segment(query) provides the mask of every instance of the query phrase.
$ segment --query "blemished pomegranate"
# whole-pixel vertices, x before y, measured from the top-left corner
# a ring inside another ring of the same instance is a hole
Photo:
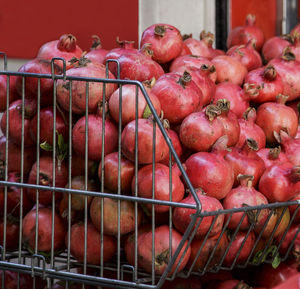
[[[152,230],[147,231],[142,234],[138,236],[138,253],[139,263],[142,268],[147,272],[152,273],[152,257],[154,253],[155,262],[154,269],[156,274],[159,275],[163,274],[166,269],[171,257],[170,252],[170,246],[172,249],[172,254],[177,249],[182,239],[182,235],[174,229],[170,230],[169,226],[165,225],[155,228],[155,235],[154,239],[155,249],[153,253],[152,249]],[[191,249],[187,241],[184,244],[169,273],[169,275],[173,274],[180,260],[181,262],[177,269],[177,273],[183,270],[187,263],[189,259],[191,253]],[[170,242],[170,234],[172,234],[171,245]],[[185,251],[186,246],[187,250]],[[179,259],[182,257],[182,260]]]
[[[55,57],[60,57],[65,59],[66,63],[66,69],[68,69],[72,67],[72,63],[69,62],[73,57],[80,58],[82,54],[82,50],[77,44],[77,40],[75,36],[71,34],[64,34],[58,39],[60,40],[54,40],[46,43],[41,46],[38,52],[37,57],[43,59],[50,60]],[[54,62],[62,68],[63,66],[63,62],[61,61],[56,61]]]
[[[255,45],[256,41],[255,39],[251,39],[247,44],[241,45],[236,45],[231,47],[226,53],[228,55],[240,61],[247,69],[249,71],[256,69],[262,66],[262,60],[260,55],[255,49],[256,43]]]
[[[52,157],[46,156],[44,157],[40,157],[39,162],[39,173],[37,170],[37,162],[35,162],[29,174],[28,183],[31,184],[37,184],[45,186],[51,186],[55,185],[55,187],[61,187],[61,188],[65,187],[68,181],[68,174],[67,165],[62,161],[59,165],[57,161],[55,164],[55,184],[53,184],[53,161]],[[53,191],[49,190],[39,190],[39,203],[46,205],[50,205],[52,202]],[[26,192],[32,201],[36,201],[37,195],[37,189],[26,188]],[[55,200],[58,201],[62,198],[62,192],[55,192]],[[39,175],[39,179],[37,181],[37,175]]]
[[[150,26],[144,30],[141,37],[141,41],[140,45],[141,47],[145,44],[150,44],[150,47],[153,52],[153,60],[159,63],[166,63],[174,59],[179,56],[182,50],[182,45],[183,41],[179,30],[175,27],[171,25],[159,23],[160,24],[155,24]]]
[[[132,202],[124,200],[118,204],[118,200],[108,198],[94,197],[89,210],[92,223],[99,232],[101,232],[102,220],[103,222],[103,230],[104,234],[111,235],[117,237],[119,231],[121,236],[131,232],[135,230],[135,224],[136,222],[138,227],[141,223],[143,218],[143,213],[142,209],[138,206],[137,217],[135,219],[135,204]],[[120,227],[118,227],[118,206],[120,206]],[[103,221],[101,216],[102,212],[102,202],[103,204]]]
[[[209,105],[202,111],[192,113],[187,116],[182,122],[180,128],[180,134],[179,132],[180,139],[184,146],[195,151],[209,151],[217,140],[224,134],[224,128],[222,122],[218,117],[221,113],[221,109],[213,105]]]
[[[108,52],[108,50],[102,48],[101,40],[100,40],[99,36],[95,35],[93,35],[92,38],[93,40],[92,45],[90,49],[90,51],[85,54],[85,57],[89,59],[93,62],[96,62],[103,63],[106,56]]]
[[[15,76],[10,76],[9,79],[9,88],[7,85],[7,80],[8,76],[2,75],[0,75],[0,112],[2,112],[6,110],[7,106],[7,89],[9,89],[8,104],[9,104],[14,101],[21,97],[18,93],[16,89],[16,81],[17,77]]]
[[[234,173],[232,168],[230,164],[224,159],[224,155],[228,154],[227,144],[227,138],[228,137],[224,136],[217,141],[213,148],[212,152],[200,152],[193,154],[186,160],[185,164],[186,172],[194,188],[202,188],[207,195],[211,197],[217,198],[219,200],[223,199],[229,192],[232,188],[234,181]]]
[[[255,140],[251,139],[247,139],[244,144],[242,148],[233,147],[230,152],[225,155],[225,159],[233,169],[234,175],[234,180],[235,180],[233,185],[235,188],[239,183],[236,177],[240,174],[245,175],[250,175],[254,177],[253,182],[253,187],[256,186],[261,176],[264,172],[265,168],[264,162],[256,153],[258,150],[258,146]]]
[[[235,45],[239,45],[246,44],[252,39],[256,39],[256,48],[259,52],[260,51],[263,45],[264,41],[264,36],[263,32],[260,28],[255,25],[256,18],[255,15],[249,14],[246,17],[245,25],[236,27],[230,31],[230,32],[227,39],[227,47],[229,48]]]
[[[20,99],[10,103],[9,110],[4,112],[1,119],[1,129],[4,135],[6,135],[6,123],[7,125],[6,118],[8,113],[9,124],[8,131],[9,135],[9,139],[20,147],[22,143],[22,110],[24,109],[24,146],[27,148],[35,144],[30,136],[30,121],[36,112],[36,101],[24,99],[24,108],[21,99]]]
[[[72,225],[71,230],[71,241],[70,246],[71,254],[80,262],[84,262],[84,256],[86,256],[86,261],[89,264],[96,265],[100,265],[101,257],[103,260],[103,262],[107,262],[115,253],[117,249],[117,240],[113,236],[103,235],[103,252],[101,249],[101,234],[94,226],[91,222],[88,222],[87,227],[87,231],[85,231],[85,223],[77,223]],[[85,234],[87,238],[87,247],[86,255],[85,254],[84,246],[85,242]],[[65,245],[68,246],[68,236],[66,233],[65,238]]]
[[[243,264],[248,258],[249,257],[253,247],[255,243],[256,237],[254,232],[252,230],[248,235],[248,232],[239,231],[234,237],[234,239],[232,240],[233,237],[231,236],[228,237],[230,241],[232,241],[233,242],[229,245],[229,249],[225,257],[223,265],[227,266],[232,266],[235,259],[235,264]],[[242,247],[241,251],[240,252],[241,245]],[[238,251],[240,253],[237,255]]]
[[[85,149],[86,133],[87,133],[88,143],[88,158],[92,160],[99,161],[102,157],[102,132],[103,120],[100,116],[93,114],[89,114],[88,119],[84,116],[79,119],[76,123],[73,128],[72,142],[74,151],[79,155],[83,157],[85,156]],[[116,125],[108,118],[104,120],[104,155],[108,154],[112,152],[116,149],[117,145],[118,135],[118,131]],[[86,120],[88,123],[88,133],[86,130]]]
[[[246,139],[254,139],[258,145],[258,149],[260,149],[265,148],[266,144],[266,136],[262,128],[255,123],[256,119],[256,112],[255,108],[248,108],[243,115],[244,116],[237,121],[239,121],[240,129],[240,135],[239,140],[235,147],[237,147],[241,148],[245,143]]]
[[[135,145],[136,123],[136,119],[128,123],[123,130],[122,135],[122,152],[124,156],[134,163],[135,159],[135,154],[138,153],[138,164],[148,164],[152,163],[153,158],[152,154],[153,150],[153,140],[154,130],[155,128],[155,162],[159,162],[165,158],[169,153],[169,148],[157,124],[156,123],[154,128],[154,123],[152,118],[146,119],[137,119],[138,125],[138,150],[136,153]]]
[[[164,117],[169,120],[170,124],[180,124],[184,118],[197,110],[201,109],[203,105],[203,96],[201,91],[198,87],[193,80],[191,76],[188,72],[184,72],[183,75],[175,73],[169,73],[165,74],[158,79],[152,89],[152,93],[154,93],[160,101],[161,107],[164,113]]]
[[[244,113],[249,107],[249,101],[244,92],[242,88],[238,85],[228,82],[224,82],[217,84],[216,87],[215,95],[213,99],[213,103],[216,104],[216,102],[220,99],[227,99],[230,103],[230,110],[235,113],[238,118],[242,118]]]
[[[103,83],[99,82],[72,81],[60,79],[57,82],[57,100],[61,107],[67,111],[70,109],[70,93],[72,93],[72,112],[76,114],[84,114],[87,108],[90,113],[94,113],[97,111],[98,105],[104,97],[107,101],[110,96],[117,88],[116,84],[112,83],[107,83],[104,91],[103,87]],[[66,72],[66,76],[85,77],[106,78],[106,69],[104,65],[97,62],[93,62],[85,57],[73,60],[74,66]],[[108,70],[108,78],[115,79],[112,73]]]
[[[109,190],[114,193],[118,193],[118,175],[119,161],[118,152],[112,152],[114,153],[107,154],[104,159],[104,186]],[[130,161],[121,155],[120,164],[120,192],[128,195],[131,191],[131,187],[132,179],[134,175],[134,164]],[[98,175],[100,182],[102,179],[102,163],[100,162],[98,170]]]
[[[52,230],[52,209],[48,208],[38,208],[38,228],[36,228],[36,214],[36,209],[31,210],[23,219],[22,228],[23,239],[22,239],[24,246],[28,248],[33,251],[35,248],[35,243],[36,229],[38,234],[38,240],[37,247],[38,251],[49,252],[51,249],[51,240],[52,232],[54,235],[54,251],[58,251],[64,249],[64,240],[66,233],[66,228],[64,223],[60,217],[56,212],[54,218],[54,233]]]
[[[137,192],[135,190],[135,178],[133,178],[132,183],[132,192],[133,196],[136,192],[139,197],[145,198],[152,199],[153,195],[153,181],[152,177],[154,177],[154,183],[155,181],[154,190],[154,199],[157,200],[179,202],[183,199],[184,195],[184,186],[179,177],[176,171],[169,171],[169,167],[160,163],[156,163],[154,167],[154,176],[152,172],[153,168],[152,164],[143,167],[138,171],[137,182]],[[154,208],[156,212],[161,213],[169,211],[169,206],[159,205],[155,205]],[[150,204],[145,204],[146,208],[151,212],[152,205]],[[172,178],[171,184],[170,182],[170,173]]]
[[[219,234],[223,226],[224,218],[224,214],[212,216],[205,216],[198,227],[195,234],[195,238],[203,238],[207,233],[213,222],[214,218],[217,218],[209,234],[210,237]],[[179,232],[184,233],[191,221],[191,216],[195,213],[195,209],[188,209],[184,208],[176,207],[173,213],[173,223],[175,227]],[[199,190],[196,192],[202,207],[200,212],[210,212],[224,209],[222,205],[216,198],[205,195],[202,191]],[[192,194],[190,194],[180,202],[187,204],[197,204]]]
[[[277,163],[272,166],[267,168],[261,177],[259,183],[259,191],[267,197],[270,202],[282,202],[286,201],[290,199],[299,191],[300,185],[300,170],[299,166],[295,166],[287,161],[283,163]]]
[[[280,130],[286,130],[290,136],[294,138],[297,133],[298,127],[298,119],[296,114],[294,110],[286,105],[285,104],[288,97],[283,95],[277,95],[277,102],[266,102],[260,105],[257,111],[256,120],[256,124],[260,126],[263,130],[266,136],[266,141],[270,144],[276,144],[276,140],[274,134],[274,132],[280,133]]]
[[[250,100],[256,103],[262,103],[270,101],[276,101],[276,96],[283,93],[283,84],[281,78],[277,73],[275,68],[272,66],[266,66],[268,67],[263,67],[253,70],[247,74],[244,85],[243,86],[246,96],[250,98]]]
[[[152,113],[143,94],[140,88],[134,85],[124,85],[120,88],[113,92],[109,99],[109,112],[111,116],[115,122],[119,123],[120,101],[121,97],[122,111],[121,115],[122,121],[122,125],[125,125],[136,118],[136,94],[138,90],[138,110],[137,114],[138,118],[148,117]],[[151,87],[147,87],[147,83],[144,83],[144,87],[158,115],[162,114],[161,113],[161,105],[156,95],[152,92]]]
[[[253,183],[254,176],[246,175],[238,175],[237,179],[241,183],[237,188],[233,189],[228,193],[223,201],[224,210],[225,209],[241,208],[247,206],[254,206],[265,205],[269,203],[265,196],[258,191],[253,187]],[[265,210],[247,212],[245,217],[240,225],[240,230],[247,230],[251,224],[255,224],[255,226],[263,226],[268,216],[268,210],[264,209]],[[242,212],[237,212],[232,215],[228,224],[228,229],[235,229],[239,224],[244,213]],[[227,220],[229,215],[226,215]]]
[[[234,58],[230,56],[226,55],[220,55],[212,59],[212,62],[216,69],[217,74],[217,78],[216,82],[218,83],[225,82],[230,82],[239,85],[239,86],[243,84],[245,78],[248,72],[246,67],[240,62]]]

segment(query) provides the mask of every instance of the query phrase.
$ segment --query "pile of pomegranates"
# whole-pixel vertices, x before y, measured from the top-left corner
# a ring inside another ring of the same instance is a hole
[[[47,256],[68,251],[77,262],[101,267],[117,258],[149,274],[161,275],[169,268],[166,276],[170,277],[180,272],[204,272],[222,267],[233,269],[237,265],[260,263],[268,259],[277,268],[279,258],[299,261],[300,247],[300,129],[299,121],[300,101],[300,85],[299,32],[264,40],[263,31],[255,25],[255,15],[247,15],[246,25],[232,30],[227,41],[228,51],[213,49],[214,35],[202,30],[199,40],[191,36],[183,37],[178,29],[172,25],[161,23],[150,26],[142,34],[139,48],[131,41],[117,41],[118,46],[110,50],[103,48],[99,36],[94,36],[94,43],[89,53],[83,53],[74,35],[68,34],[42,45],[36,57],[18,69],[27,76],[10,77],[8,94],[6,90],[8,76],[0,76],[1,121],[0,156],[0,181],[29,184],[23,188],[12,184],[0,187],[0,244],[6,251],[27,250],[31,253],[38,252]],[[267,286],[265,282],[254,282],[249,285],[234,275],[219,279],[205,276],[190,287],[181,279],[176,279],[179,283],[169,281],[161,288],[251,288],[248,286]],[[63,69],[67,79],[33,78],[30,73],[62,75]],[[67,66],[57,60],[52,66],[50,60],[54,57],[64,57]],[[121,85],[117,83],[117,78],[129,82]],[[289,264],[290,271],[297,272],[295,266]],[[52,288],[65,288],[62,283]],[[134,81],[140,81],[142,86],[136,86]],[[257,271],[258,280],[264,279]],[[117,62],[106,63],[110,58]]]

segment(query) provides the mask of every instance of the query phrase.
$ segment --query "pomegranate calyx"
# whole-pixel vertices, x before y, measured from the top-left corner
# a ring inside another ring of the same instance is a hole
[[[41,185],[48,186],[52,185],[50,184],[50,180],[49,176],[41,172],[40,171],[39,180],[39,184]]]
[[[292,45],[294,41],[294,39],[293,35],[289,34],[285,34],[281,36],[281,38],[291,43]]]
[[[73,57],[70,61],[69,59],[69,63],[75,67],[83,67],[87,66],[87,64],[92,62],[91,60],[87,58],[83,56],[78,59],[79,58]]]
[[[289,97],[288,95],[278,94],[276,97],[276,102],[280,104],[285,104]]]
[[[205,113],[209,120],[209,121],[213,121],[217,116],[221,114],[221,110],[216,106],[214,105],[208,105],[205,110]]]
[[[259,147],[258,148],[258,143],[253,139],[252,138],[248,138],[247,140],[246,138],[246,147],[249,148],[254,151],[258,151]]]
[[[57,48],[61,51],[64,51],[71,52],[76,50],[76,44],[77,40],[76,37],[71,34],[65,34],[61,36],[57,44]]]
[[[251,83],[245,83],[243,87],[245,93],[251,97],[249,98],[253,98],[258,96],[259,95],[259,91],[262,87],[259,85],[258,85]]]
[[[154,29],[154,33],[156,36],[163,37],[166,31],[166,27],[162,25],[156,25]]]
[[[267,66],[263,72],[263,78],[268,79],[266,80],[272,81],[276,79],[277,73],[275,68],[273,67],[275,66],[269,65],[271,66]]]
[[[290,174],[292,182],[296,182],[295,183],[300,181],[300,166],[295,166],[291,169],[291,173]]]
[[[250,121],[254,123],[256,118],[256,112],[255,108],[251,107],[249,107],[243,114],[243,118],[248,121]]]
[[[119,46],[119,47],[127,49],[131,49],[134,48],[134,41],[122,40],[119,39],[119,36],[116,37],[116,42]]]
[[[242,280],[233,288],[236,289],[250,289],[253,287],[251,287]]]
[[[148,56],[152,58],[152,57],[154,54],[153,50],[150,47],[153,45],[150,43],[145,43],[140,50],[140,52],[146,56]]]
[[[217,107],[223,112],[228,112],[230,109],[230,101],[226,99],[219,99],[216,104]]]
[[[153,77],[149,80],[147,80],[143,81],[143,85],[149,88],[151,88],[155,85],[156,81],[155,77]]]
[[[155,265],[160,266],[166,264],[168,264],[169,260],[169,250],[167,249],[163,251],[159,254],[155,256]]]
[[[278,143],[281,143],[281,137],[279,133],[275,131],[273,131],[273,135],[275,139]]]
[[[94,49],[102,48],[102,46],[100,38],[98,35],[92,35],[93,42],[92,43],[91,49],[93,50]]]
[[[192,33],[188,34],[184,34],[182,37],[183,41],[187,39],[192,38]]]
[[[268,154],[268,158],[273,160],[278,159],[279,156],[281,151],[281,147],[279,145],[278,147],[272,148],[270,149]]]
[[[214,34],[210,32],[206,32],[205,30],[202,30],[200,34],[200,40],[202,40],[206,43],[208,47],[211,47],[214,41]]]
[[[181,85],[184,89],[185,88],[187,84],[191,82],[192,78],[191,74],[188,71],[184,71],[183,75],[180,77],[177,83]]]
[[[249,188],[252,187],[253,182],[254,178],[254,176],[252,175],[247,175],[239,174],[237,177],[238,182],[239,180],[240,185],[245,186]]]
[[[296,57],[294,53],[292,52],[291,47],[288,46],[288,48],[287,46],[284,50],[281,58],[286,61],[295,61],[296,59]]]
[[[246,20],[245,22],[247,26],[252,26],[254,25],[256,20],[256,16],[253,14],[249,14],[246,16]]]

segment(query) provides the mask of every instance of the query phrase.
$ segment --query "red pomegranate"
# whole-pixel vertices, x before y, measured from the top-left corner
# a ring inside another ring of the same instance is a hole
[[[214,236],[220,233],[222,229],[224,220],[224,214],[218,214],[220,215],[205,216],[202,220],[195,233],[195,238],[203,238],[207,234],[209,229],[213,221],[216,217],[216,220],[209,234],[210,237]],[[179,232],[184,233],[191,222],[191,216],[196,213],[194,209],[190,209],[178,207],[175,207],[173,214],[173,223],[175,227]],[[218,210],[222,210],[223,208],[222,204],[216,198],[203,194],[203,192],[199,190],[196,191],[198,197],[201,204],[201,212],[213,212]],[[181,202],[185,204],[197,204],[191,193],[186,197]]]
[[[283,234],[277,237],[277,240],[276,240],[278,244],[282,241],[281,245],[279,249],[280,253],[284,255],[285,254],[286,254],[289,249],[291,249],[291,253],[297,258],[299,259],[300,247],[300,237],[299,224],[293,224],[289,229],[287,232],[287,233],[284,237]]]
[[[9,77],[4,75],[0,75],[0,112],[2,112],[6,110],[7,108],[7,89],[9,89],[8,104],[16,100],[20,97],[16,89],[16,81],[17,77],[15,76],[11,76]],[[7,85],[7,81],[9,81],[9,88]],[[7,79],[8,77],[9,79],[9,80]]]
[[[57,40],[51,41],[46,43],[41,46],[38,52],[37,57],[43,59],[50,60],[55,57],[60,57],[65,59],[66,63],[66,69],[68,69],[72,67],[72,63],[70,63],[70,61],[73,57],[80,58],[82,54],[82,49],[77,45],[77,41],[76,37],[71,34],[64,34]],[[60,61],[56,61],[54,62],[62,68],[64,64]]]
[[[296,211],[299,206],[299,204],[295,204],[297,205],[293,205],[289,206],[289,210],[292,217],[294,215]],[[297,213],[296,213],[294,221],[295,223],[299,223],[300,221],[300,209],[299,209],[298,209]],[[290,201],[296,201],[300,200],[300,193],[297,193],[294,197],[289,200]]]
[[[264,35],[262,30],[255,25],[255,21],[256,19],[255,15],[249,14],[248,14],[246,18],[246,21],[245,26],[239,26],[232,29],[228,36],[227,41],[227,47],[229,48],[235,45],[239,45],[246,44],[252,39],[256,39],[256,48],[259,52],[260,51],[263,45],[264,41]]]
[[[103,120],[100,116],[93,114],[89,114],[88,119],[84,116],[79,119],[76,123],[73,128],[72,142],[74,151],[79,155],[85,157],[86,128],[86,120],[88,123],[88,130],[87,134],[88,140],[88,158],[92,160],[99,161],[102,157],[102,147],[104,150],[104,155],[108,154],[114,151],[117,147],[118,133],[116,125],[108,119]],[[102,142],[102,127],[104,123],[104,149]]]
[[[17,251],[19,247],[19,220],[9,215],[6,217],[5,226],[4,223],[4,218],[0,218],[0,244],[3,248],[4,246],[4,229],[6,225],[5,234],[6,232],[5,239],[6,237],[5,242],[6,250],[11,251]]]
[[[153,59],[159,63],[166,63],[174,59],[179,56],[182,50],[183,42],[182,37],[179,30],[175,27],[171,25],[167,24],[163,24],[155,24],[150,26],[144,30],[141,37],[141,41],[140,46],[142,46],[149,43],[151,45],[150,47],[153,51]]]
[[[108,50],[102,48],[101,40],[100,40],[99,36],[95,35],[92,36],[93,41],[90,51],[85,54],[85,57],[89,59],[93,62],[97,62],[105,64],[104,61],[105,58],[108,52]]]
[[[105,93],[103,87],[103,83],[99,82],[89,82],[87,83],[83,81],[72,81],[72,85],[69,80],[65,81],[62,79],[57,80],[57,100],[61,107],[67,111],[69,111],[70,107],[70,93],[72,93],[72,112],[78,114],[85,114],[87,104],[89,113],[94,113],[97,111],[98,105],[104,97],[107,101],[110,96],[117,88],[116,84],[112,83],[107,83],[105,86]],[[106,69],[104,65],[96,62],[93,62],[87,58],[83,57],[82,58],[73,60],[74,67],[68,70],[66,74],[67,76],[76,77],[85,77],[106,78]],[[112,73],[108,72],[108,78],[115,79]],[[85,102],[88,96],[88,104]]]
[[[179,175],[174,171],[170,171],[168,166],[158,163],[153,168],[152,164],[143,167],[138,171],[137,182],[137,191],[135,191],[135,184],[136,186],[135,178],[133,178],[132,183],[132,193],[138,195],[139,197],[151,199],[153,198],[153,176],[155,181],[154,190],[154,199],[157,200],[179,202],[183,199],[184,195],[184,186],[180,179]],[[169,211],[169,206],[159,205],[154,206],[156,212],[161,213]],[[145,204],[146,208],[150,211],[153,205],[150,204]],[[170,183],[170,173],[172,180]],[[152,172],[154,168],[154,177]]]
[[[287,162],[289,161],[285,153],[282,151],[280,145],[279,147],[271,148],[263,148],[257,151],[257,155],[261,158],[263,159],[266,168],[273,165],[275,163],[280,163]]]

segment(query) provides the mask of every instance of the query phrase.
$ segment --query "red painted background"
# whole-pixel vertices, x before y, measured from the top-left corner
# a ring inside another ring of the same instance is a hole
[[[231,26],[232,28],[246,24],[245,23],[245,19],[247,14],[256,14],[256,25],[262,29],[264,33],[266,39],[276,35],[276,1],[272,0],[255,0],[247,1],[235,0],[231,0],[231,7],[232,19]]]
[[[40,46],[44,43],[53,40],[58,39],[60,35],[67,33],[71,33],[77,38],[79,46],[84,50],[89,50],[92,41],[91,35],[96,34],[100,36],[103,48],[115,48],[116,38],[118,35],[121,39],[134,40],[138,44],[138,0],[115,0],[111,1],[97,0],[74,1],[58,0],[43,1],[39,0],[28,0],[24,1],[16,0],[2,0],[0,12],[0,28],[1,34],[0,47],[0,51],[4,51],[10,58],[14,57],[19,58],[34,58],[36,55]]]

